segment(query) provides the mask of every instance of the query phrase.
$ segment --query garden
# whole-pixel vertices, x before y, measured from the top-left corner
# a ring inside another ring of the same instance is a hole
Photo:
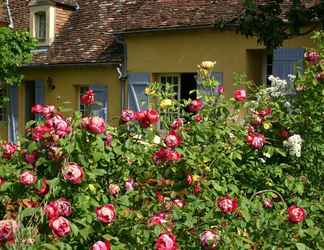
[[[35,105],[32,110],[36,115],[37,119],[28,123],[25,137],[20,139],[19,144],[7,143],[1,144],[0,175],[0,249],[33,249],[118,250],[127,249],[186,250],[208,249],[324,249],[324,194],[323,190],[324,172],[324,32],[314,32],[313,39],[319,46],[315,49],[310,49],[305,53],[304,72],[290,77],[289,81],[270,76],[271,86],[256,85],[241,75],[235,75],[236,90],[231,98],[225,98],[223,86],[212,78],[212,71],[218,65],[214,62],[204,61],[197,68],[200,87],[194,94],[196,99],[175,101],[172,85],[153,83],[145,91],[151,100],[149,109],[138,112],[123,110],[120,116],[119,126],[110,126],[102,118],[91,115],[91,105],[99,105],[91,88],[80,99],[87,108],[85,116],[76,111],[72,117],[68,117],[63,113],[64,107],[45,105]]]

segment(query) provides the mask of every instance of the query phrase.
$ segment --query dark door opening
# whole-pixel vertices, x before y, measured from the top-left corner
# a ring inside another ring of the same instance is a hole
[[[196,75],[196,73],[185,73],[181,74],[181,99],[187,99],[191,98],[192,99],[196,99],[196,93],[189,93],[193,90],[196,90],[197,88]]]
[[[27,122],[31,120],[35,120],[35,116],[31,111],[32,108],[35,104],[36,95],[35,94],[35,81],[25,81],[25,122]]]

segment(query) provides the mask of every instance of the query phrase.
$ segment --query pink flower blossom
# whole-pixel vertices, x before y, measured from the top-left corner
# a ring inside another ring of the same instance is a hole
[[[125,183],[125,188],[126,192],[129,192],[134,190],[134,187],[135,183],[133,179],[131,178],[129,178]]]
[[[116,184],[110,184],[108,188],[109,193],[113,196],[117,196],[119,194],[120,190],[119,186]]]
[[[162,233],[158,238],[156,241],[155,245],[155,249],[158,250],[175,250],[179,249],[177,244],[175,235],[174,235],[171,233]]]
[[[257,150],[261,149],[264,146],[265,142],[265,138],[263,134],[257,133],[249,133],[247,136],[247,142],[253,149]]]
[[[62,172],[64,179],[69,181],[74,184],[79,184],[83,181],[84,177],[84,172],[82,167],[76,163],[68,163],[63,167]]]
[[[174,120],[171,125],[170,124],[171,129],[176,130],[183,126],[184,122],[184,120],[182,118],[178,118]]]
[[[247,97],[246,90],[242,89],[237,89],[239,90],[235,90],[234,95],[235,100],[240,102],[244,101]]]
[[[44,212],[48,219],[48,220],[52,220],[58,218],[60,216],[59,211],[58,205],[56,201],[53,201],[49,203],[44,207]]]
[[[320,58],[320,54],[318,52],[314,51],[309,51],[305,53],[304,56],[305,60],[311,64],[315,64],[319,62]]]
[[[122,111],[120,119],[122,123],[125,123],[135,120],[135,113],[131,110],[126,109]]]
[[[12,143],[6,143],[1,146],[3,151],[2,153],[2,157],[7,160],[10,160],[15,152],[17,151],[18,146]]]
[[[174,148],[180,145],[182,141],[182,138],[174,131],[172,131],[166,136],[164,141],[167,146],[171,148]]]
[[[24,185],[27,186],[31,185],[36,183],[37,179],[38,178],[29,171],[24,171],[26,172],[21,173],[19,177],[19,182]]]
[[[205,230],[200,236],[200,241],[203,248],[209,250],[214,250],[216,249],[218,244],[220,240],[220,238],[219,233],[218,233],[213,230]]]
[[[195,99],[197,100],[192,100],[192,101],[188,106],[187,108],[188,112],[193,113],[197,113],[203,108],[204,104],[202,100],[200,99]]]
[[[167,222],[167,215],[165,213],[161,212],[160,213],[153,215],[148,221],[148,225],[151,226],[155,225],[159,225],[163,224]]]
[[[95,94],[93,90],[89,88],[85,93],[85,94],[80,97],[80,100],[81,104],[87,105],[91,105],[95,103]]]
[[[13,242],[15,238],[15,235],[18,229],[18,225],[16,221],[11,219],[7,219],[9,220],[0,220],[0,245],[2,241],[3,242],[7,241],[9,242]]]
[[[115,207],[111,204],[107,204],[96,208],[96,213],[97,219],[101,222],[105,224],[110,224],[115,220],[116,216],[116,212]]]
[[[111,249],[111,245],[109,241],[108,240],[104,242],[103,241],[99,241],[94,244],[91,248],[90,250],[109,250]]]
[[[24,158],[27,163],[33,165],[36,163],[38,157],[37,156],[37,151],[34,151],[31,153],[26,152],[24,155]]]
[[[173,202],[173,204],[180,208],[183,208],[185,206],[185,202],[181,199],[175,199],[171,202]]]
[[[223,213],[229,214],[235,212],[238,206],[238,202],[236,198],[232,198],[228,196],[224,197],[222,197],[217,200],[217,204],[220,209]]]
[[[194,121],[197,123],[199,123],[203,121],[203,116],[201,114],[197,114],[193,116]]]
[[[306,209],[298,207],[295,205],[291,205],[288,209],[288,220],[292,223],[297,224],[305,220],[306,215],[305,210]]]
[[[106,125],[104,119],[100,117],[87,117],[82,119],[82,127],[84,128],[91,133],[97,134],[101,134],[105,132],[106,128]]]
[[[52,231],[53,235],[57,237],[64,237],[70,234],[71,231],[70,226],[70,221],[69,221],[65,218],[61,216],[61,217],[56,218],[50,221],[49,226]]]
[[[58,210],[58,214],[61,216],[68,217],[72,214],[73,211],[72,210],[71,204],[68,200],[64,198],[61,198],[55,201],[55,202],[57,205]]]
[[[146,128],[157,123],[159,120],[159,115],[157,111],[153,109],[149,109],[145,111],[137,112],[135,114],[135,118],[138,122],[142,128]]]
[[[35,193],[41,196],[42,196],[46,195],[49,191],[49,187],[47,183],[47,181],[45,177],[43,177],[41,183],[41,187],[39,188],[41,189],[35,188]]]
[[[110,133],[108,133],[105,138],[104,141],[105,146],[107,147],[111,147],[111,144],[113,139],[113,135]]]
[[[45,139],[45,137],[49,135],[50,129],[49,127],[44,124],[41,124],[32,129],[32,138],[33,140],[39,142],[37,141],[41,141]]]

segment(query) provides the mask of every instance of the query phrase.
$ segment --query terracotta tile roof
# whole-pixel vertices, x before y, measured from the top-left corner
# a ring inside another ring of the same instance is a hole
[[[241,0],[51,0],[61,4],[67,4],[72,5],[77,3],[79,7],[75,9],[63,26],[59,28],[60,32],[57,35],[53,44],[45,51],[35,53],[33,63],[38,64],[84,63],[101,62],[117,62],[121,61],[122,55],[122,47],[117,41],[115,35],[120,32],[127,32],[137,30],[158,29],[212,25],[220,21],[229,22],[236,18],[241,13],[242,9]],[[15,27],[19,29],[29,30],[29,2],[32,0],[9,0]],[[270,0],[256,0],[261,4]],[[285,0],[285,4],[290,4],[292,0]],[[311,3],[319,0],[306,0]]]

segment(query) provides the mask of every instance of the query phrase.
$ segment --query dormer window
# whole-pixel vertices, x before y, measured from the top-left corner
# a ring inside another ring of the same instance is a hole
[[[39,42],[46,42],[46,26],[47,28],[46,21],[46,12],[44,11],[39,11],[41,12],[36,12],[35,15],[34,23],[35,27],[35,38],[38,39]]]

